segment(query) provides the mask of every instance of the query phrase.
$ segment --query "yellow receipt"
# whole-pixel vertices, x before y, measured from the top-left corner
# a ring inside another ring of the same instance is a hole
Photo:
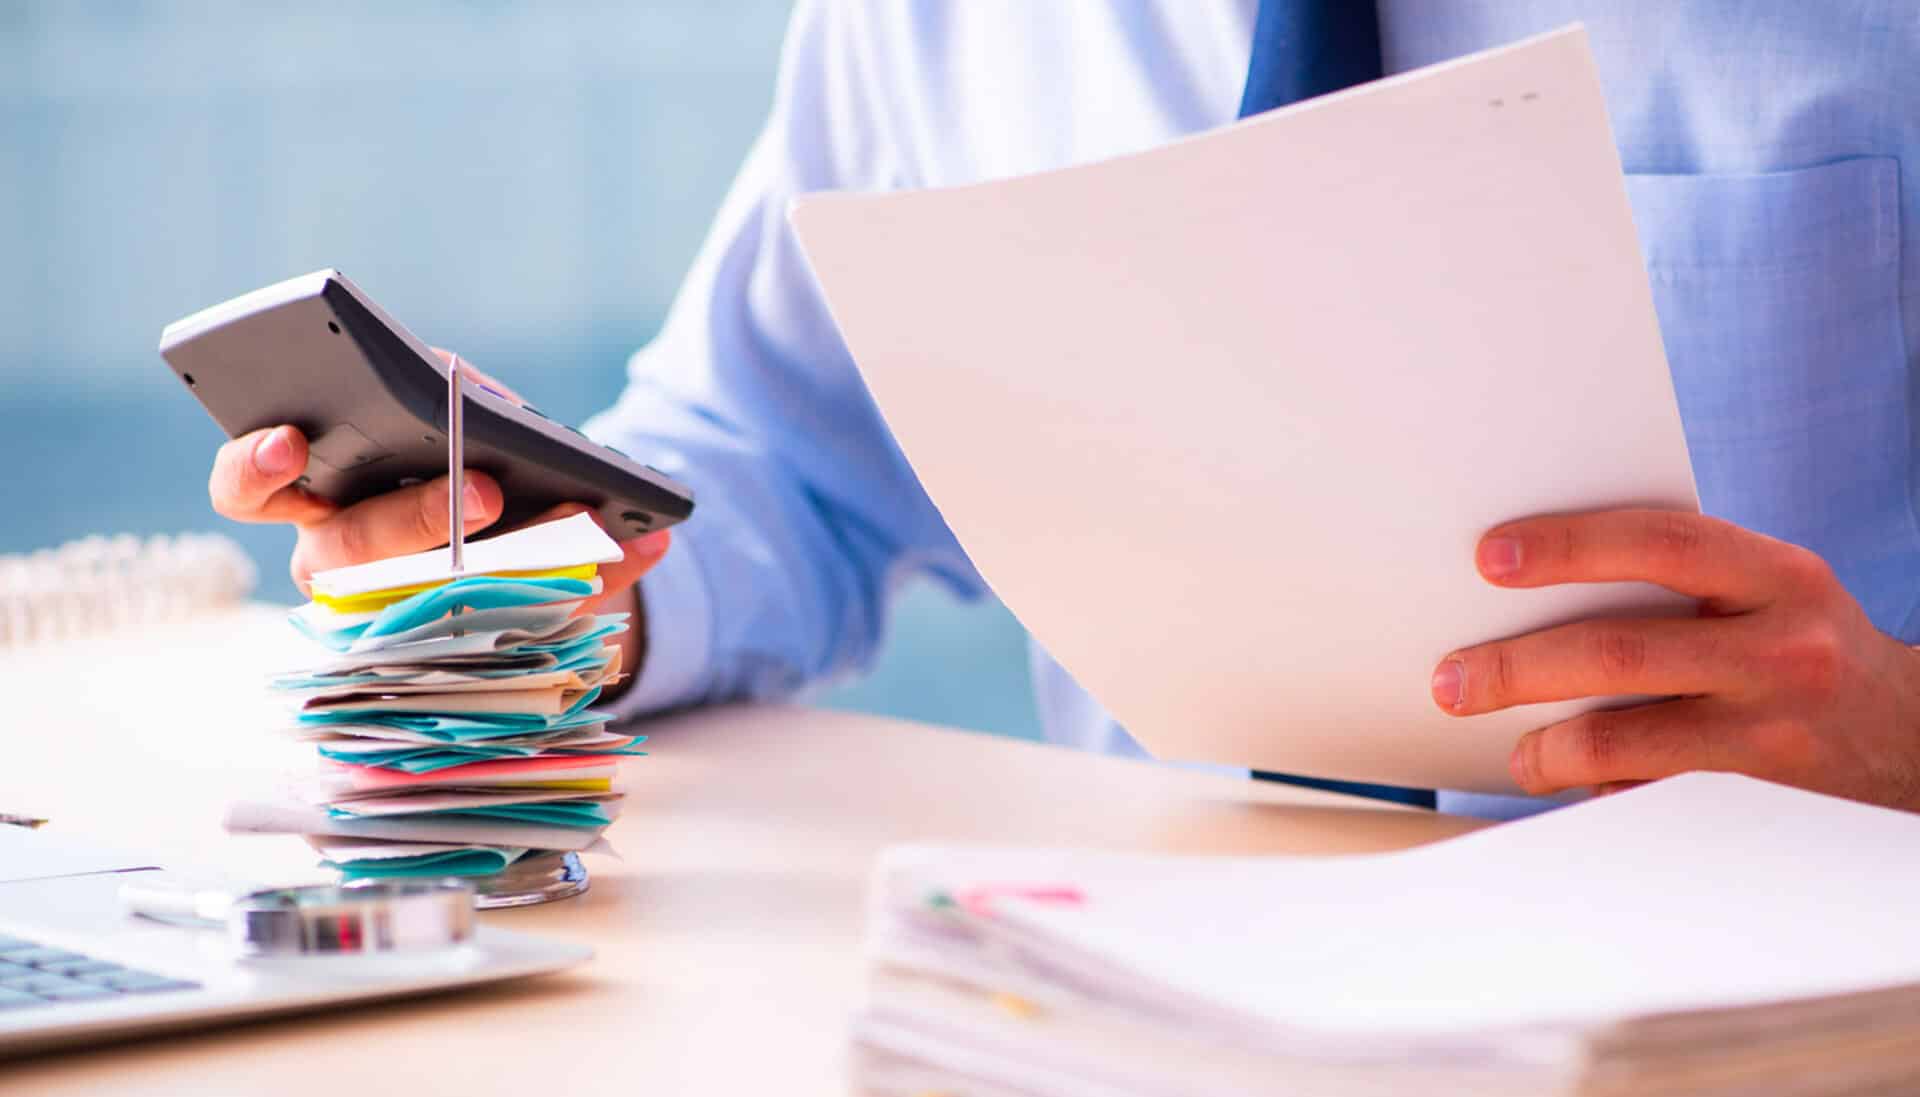
[[[314,591],[313,602],[339,613],[360,613],[377,611],[414,595],[446,584],[452,579],[440,579],[345,596],[327,595]],[[598,565],[590,563],[567,567],[539,570],[510,570],[467,575],[462,578],[486,576],[501,578],[562,578],[588,580],[596,576]]]

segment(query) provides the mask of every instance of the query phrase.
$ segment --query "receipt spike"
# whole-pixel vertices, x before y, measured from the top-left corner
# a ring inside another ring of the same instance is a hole
[[[460,361],[457,353],[449,355],[447,415],[449,501],[449,541],[452,577],[458,578],[464,572],[464,518],[463,514],[464,482],[464,432]]]

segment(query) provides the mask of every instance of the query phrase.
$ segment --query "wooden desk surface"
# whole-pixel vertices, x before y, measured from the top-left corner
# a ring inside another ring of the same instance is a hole
[[[958,840],[1191,852],[1307,854],[1393,850],[1460,833],[1478,824],[1362,801],[889,720],[789,707],[739,707],[674,718],[649,727],[651,755],[628,763],[628,807],[609,835],[625,859],[589,858],[593,887],[586,896],[538,908],[485,914],[492,924],[590,943],[599,956],[579,971],[509,986],[0,1064],[0,1090],[40,1095],[409,1094],[841,1094],[845,1021],[860,997],[863,884],[877,851],[893,841]],[[309,750],[266,734],[282,720],[258,685],[264,672],[311,658],[275,612],[258,609],[153,630],[143,648],[106,637],[0,653],[0,811],[39,811],[59,830],[156,853],[179,865],[210,860],[267,878],[312,875],[313,854],[295,838],[227,837],[218,826],[225,802],[304,763]]]

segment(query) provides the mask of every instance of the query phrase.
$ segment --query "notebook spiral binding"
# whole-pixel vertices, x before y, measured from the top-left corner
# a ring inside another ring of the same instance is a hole
[[[0,555],[0,650],[127,626],[178,619],[244,601],[258,579],[254,564],[236,542],[216,533],[185,533],[142,538],[129,534],[94,536],[26,554]]]

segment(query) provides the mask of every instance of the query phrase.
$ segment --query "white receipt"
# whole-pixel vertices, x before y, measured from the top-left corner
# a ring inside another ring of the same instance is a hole
[[[504,572],[535,572],[622,560],[622,549],[585,513],[464,544],[464,575],[474,576]],[[443,548],[315,573],[310,582],[315,595],[340,598],[419,584],[441,582],[452,578],[450,553]]]

